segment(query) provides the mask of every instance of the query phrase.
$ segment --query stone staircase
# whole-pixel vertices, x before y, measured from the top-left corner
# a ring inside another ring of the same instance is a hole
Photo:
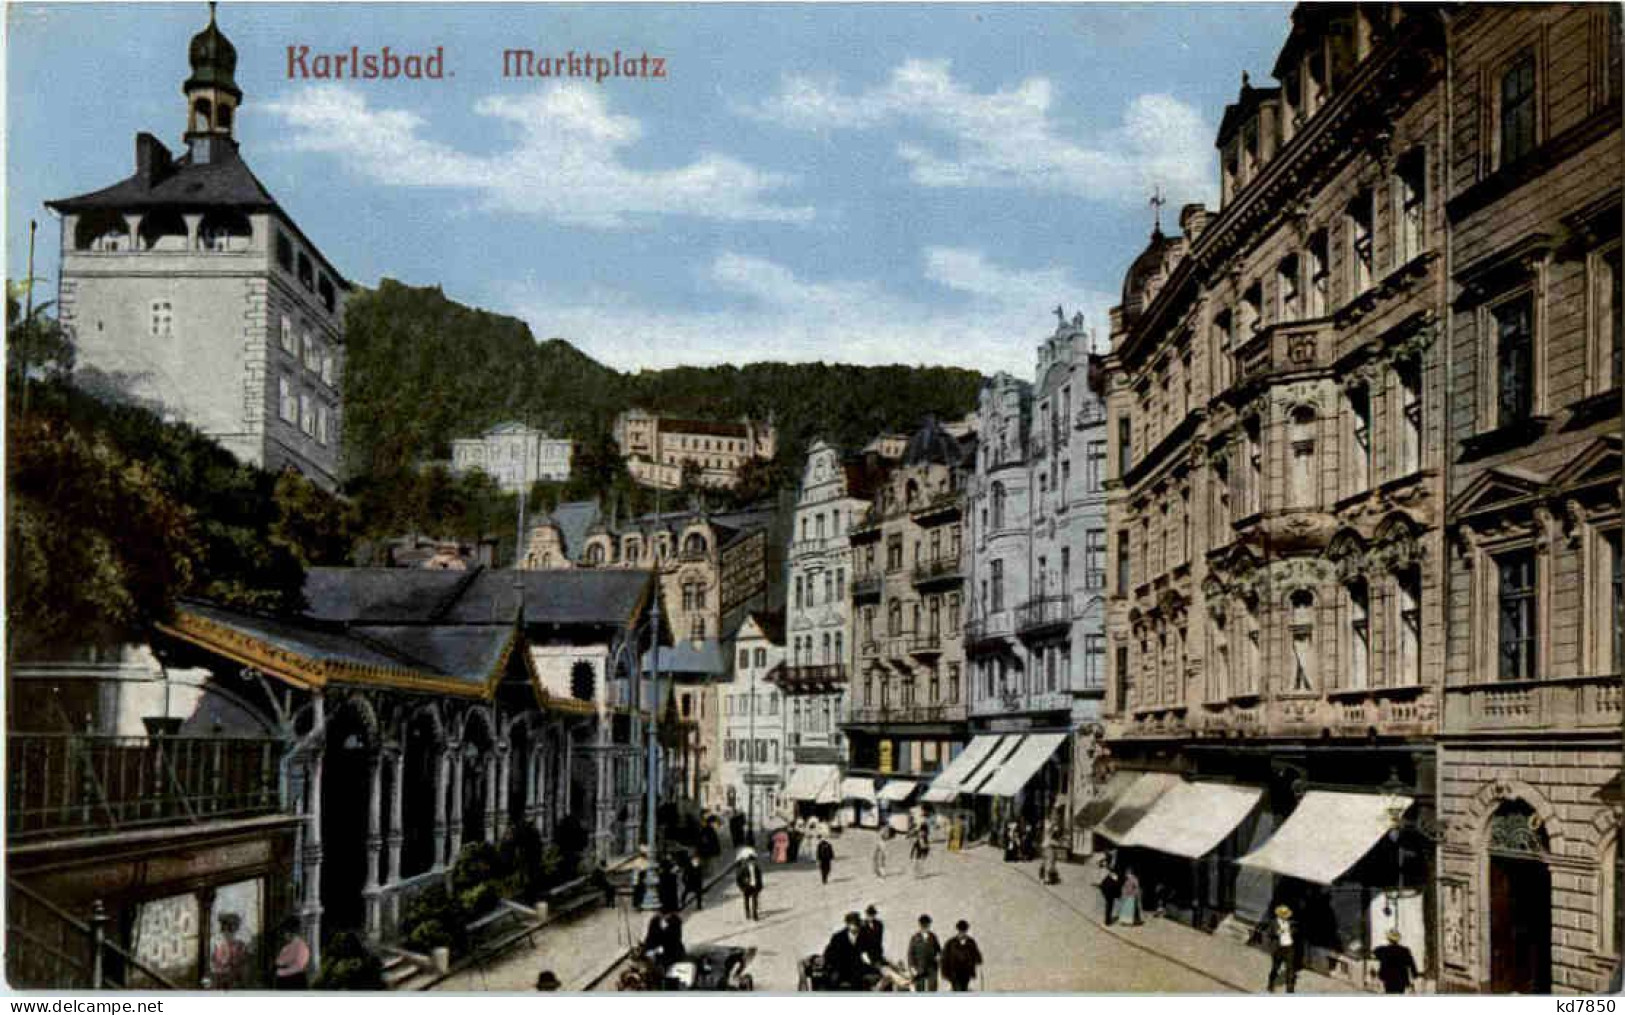
[[[380,953],[383,964],[383,978],[386,989],[393,991],[423,991],[438,974],[429,958],[396,948],[386,947]]]

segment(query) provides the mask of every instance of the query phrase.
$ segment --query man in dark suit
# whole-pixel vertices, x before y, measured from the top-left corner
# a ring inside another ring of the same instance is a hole
[[[937,990],[939,967],[942,951],[941,944],[931,928],[931,919],[929,915],[920,915],[919,928],[910,940],[908,951],[908,963],[913,975],[914,989],[918,992],[933,992]]]
[[[682,922],[674,910],[666,909],[654,917],[650,922],[643,946],[645,953],[650,955],[662,971],[685,957],[686,951],[683,941]]]
[[[828,884],[835,855],[832,845],[827,838],[820,838],[816,850],[816,858],[821,878],[821,883]]]
[[[1286,993],[1294,993],[1301,952],[1301,943],[1298,924],[1290,907],[1284,904],[1275,906],[1273,912],[1255,932],[1255,938],[1263,940],[1270,948],[1272,959],[1266,990],[1273,993],[1277,982],[1281,982]]]
[[[1388,931],[1387,943],[1374,949],[1373,954],[1378,962],[1378,980],[1384,984],[1385,994],[1405,994],[1419,975],[1414,955],[1402,942],[1402,934],[1397,929]]]
[[[750,920],[760,920],[759,898],[764,886],[764,876],[755,855],[749,855],[740,861],[736,869],[736,883],[741,893],[746,918]]]
[[[877,908],[872,904],[866,908],[861,928],[861,942],[867,954],[878,964],[885,957],[884,944],[884,923],[879,919]]]
[[[956,934],[943,947],[941,966],[942,975],[949,981],[953,991],[960,992],[967,991],[971,980],[975,977],[983,959],[976,942],[968,933],[969,923],[962,919],[956,923]]]
[[[862,990],[870,980],[876,965],[865,951],[862,934],[862,921],[856,912],[846,914],[843,928],[832,935],[823,953],[824,972],[829,988],[835,990]]]

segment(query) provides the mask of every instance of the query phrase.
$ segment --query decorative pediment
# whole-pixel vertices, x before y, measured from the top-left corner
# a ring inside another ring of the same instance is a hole
[[[1499,467],[1486,470],[1476,477],[1457,497],[1451,511],[1452,516],[1466,521],[1475,515],[1525,507],[1541,494],[1544,480],[1536,475],[1507,467]]]
[[[1536,265],[1551,254],[1555,244],[1554,236],[1536,231],[1500,250],[1483,257],[1455,273],[1461,289],[1458,306],[1470,306],[1513,287],[1530,277]]]
[[[1586,446],[1551,477],[1550,484],[1558,493],[1568,493],[1599,485],[1617,488],[1621,478],[1621,437],[1617,434],[1609,434],[1598,439]]]

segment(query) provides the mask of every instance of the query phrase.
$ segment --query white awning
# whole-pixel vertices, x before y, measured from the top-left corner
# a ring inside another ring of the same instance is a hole
[[[856,799],[873,804],[877,800],[872,779],[864,777],[846,777],[841,784],[841,799]]]
[[[1018,735],[1009,735],[1004,737],[987,759],[960,786],[961,793],[984,794],[983,787],[989,783],[1017,750],[1025,737]]]
[[[1239,864],[1328,886],[1359,862],[1391,827],[1390,806],[1406,808],[1413,802],[1411,797],[1312,790],[1307,792],[1282,826],[1261,847],[1237,860]]]
[[[1191,859],[1199,858],[1210,852],[1245,819],[1262,795],[1262,787],[1209,782],[1191,783],[1181,781],[1157,799],[1146,816],[1136,823],[1129,833],[1119,841],[1119,845],[1144,847]]]
[[[788,799],[823,804],[839,803],[839,796],[837,789],[840,779],[838,766],[825,764],[801,764],[793,767],[784,794]]]
[[[961,753],[951,761],[945,769],[934,778],[924,799],[930,802],[950,802],[956,798],[965,779],[977,770],[1003,738],[998,735],[983,735],[974,737]]]
[[[892,802],[899,802],[906,801],[921,784],[907,780],[891,780],[884,784],[878,795],[880,799]]]
[[[995,775],[978,790],[979,795],[1007,798],[1012,798],[1019,794],[1064,742],[1067,735],[1063,733],[1035,733],[1023,737],[1019,746],[1007,762],[1002,765]]]
[[[1159,798],[1181,782],[1178,776],[1167,773],[1145,772],[1138,774],[1133,783],[1123,790],[1110,810],[1095,826],[1095,830],[1120,843],[1147,814]]]

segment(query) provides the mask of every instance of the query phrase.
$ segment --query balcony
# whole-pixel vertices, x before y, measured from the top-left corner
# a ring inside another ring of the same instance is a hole
[[[1012,637],[1015,633],[1014,615],[1012,611],[1000,610],[985,617],[971,619],[965,623],[965,638],[968,645],[976,645],[1000,639]]]
[[[853,602],[860,602],[879,599],[883,583],[883,575],[877,571],[867,571],[854,573],[851,585]]]
[[[933,524],[958,517],[963,505],[964,493],[960,490],[945,490],[935,494],[921,503],[911,505],[909,510],[914,522],[921,524]]]
[[[835,689],[846,684],[848,680],[847,670],[844,664],[822,664],[818,665],[786,665],[774,676],[769,678],[785,693],[790,694],[815,692]]]
[[[913,584],[918,587],[962,581],[963,575],[963,566],[958,555],[944,555],[923,560],[915,565],[913,572]]]
[[[1509,731],[1602,730],[1617,732],[1622,720],[1622,687],[1619,673],[1532,681],[1505,681],[1445,688],[1444,733],[1454,734]]]
[[[921,656],[932,656],[941,655],[948,640],[939,632],[922,632],[911,636],[907,640],[907,650],[910,655]]]
[[[1065,629],[1071,623],[1071,596],[1062,595],[1037,597],[1019,607],[1017,624],[1019,632],[1025,638]]]
[[[78,734],[12,734],[7,737],[8,783],[7,830],[10,841],[88,834],[159,825],[268,815],[279,811],[279,766],[284,743],[270,738],[172,737],[159,738]]]
[[[884,725],[888,726],[899,725],[962,722],[966,717],[966,707],[962,704],[937,704],[929,705],[855,707],[849,712],[848,724]]]
[[[1014,688],[1006,688],[991,696],[979,698],[971,710],[976,716],[995,716],[1015,714],[1070,711],[1073,704],[1072,695],[1065,691],[1044,691],[1024,693]]]

